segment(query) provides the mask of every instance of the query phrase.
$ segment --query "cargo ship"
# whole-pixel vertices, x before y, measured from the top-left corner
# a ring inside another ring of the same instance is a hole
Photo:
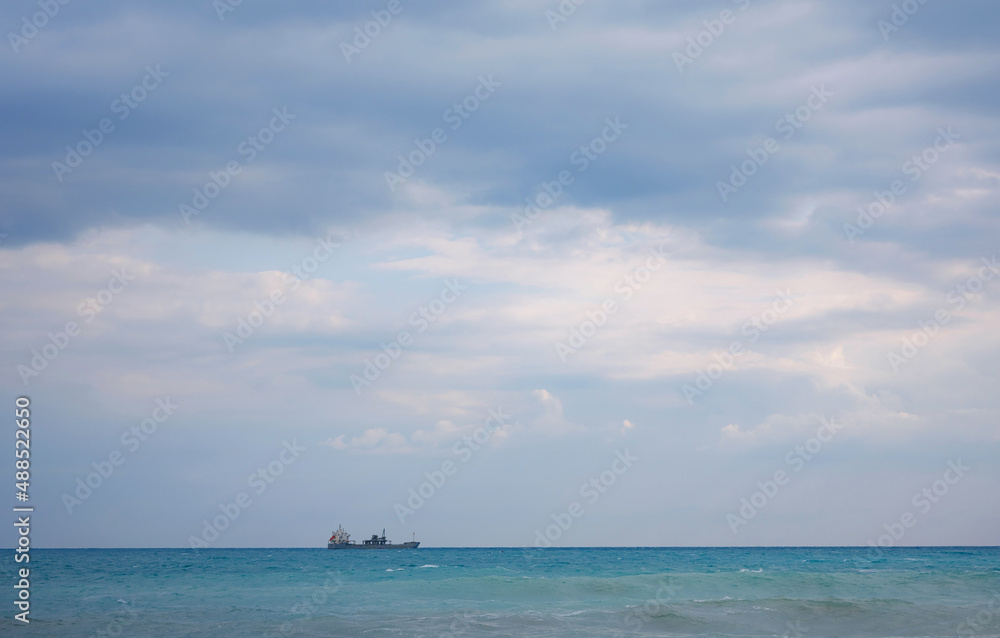
[[[384,528],[381,536],[375,535],[359,544],[354,541],[350,540],[350,534],[346,532],[341,525],[337,530],[333,532],[328,542],[328,549],[415,549],[421,544],[415,540],[414,534],[414,541],[399,544],[393,544],[387,541]]]

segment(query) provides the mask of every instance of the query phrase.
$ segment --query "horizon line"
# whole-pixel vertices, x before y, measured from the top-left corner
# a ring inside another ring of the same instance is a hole
[[[525,546],[435,546],[401,549],[396,551],[410,551],[422,549],[514,550],[519,549],[524,550],[615,549],[869,549],[874,548],[884,550],[909,549],[1000,549],[1000,545],[896,545],[889,547],[874,545],[750,545],[742,546],[728,545],[706,546],[683,546],[557,546],[547,547]],[[185,547],[36,547],[31,550],[178,550],[189,551],[232,550],[268,550],[281,549],[296,550],[329,549],[321,546],[272,546],[195,548]],[[0,550],[8,551],[16,549],[15,547],[4,547]]]

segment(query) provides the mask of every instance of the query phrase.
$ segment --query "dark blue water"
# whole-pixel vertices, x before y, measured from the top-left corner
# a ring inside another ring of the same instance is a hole
[[[794,638],[830,636],[1000,636],[1000,548],[898,548],[880,551],[844,548],[726,549],[421,549],[415,550],[237,549],[225,550],[32,550],[31,624],[27,627],[13,620],[14,603],[5,603],[0,632],[3,636],[771,636]],[[14,552],[4,551],[3,582],[8,601],[13,601]]]

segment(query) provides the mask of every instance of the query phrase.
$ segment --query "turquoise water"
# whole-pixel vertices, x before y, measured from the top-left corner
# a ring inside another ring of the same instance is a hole
[[[138,550],[32,550],[31,624],[27,627],[13,620],[14,605],[7,601],[0,627],[2,636],[633,636],[765,636],[795,638],[834,636],[1000,636],[1000,548],[896,548],[879,553],[859,548],[683,549],[420,549],[416,550],[334,551],[324,549]],[[14,579],[13,551],[3,551],[3,583],[10,601]]]

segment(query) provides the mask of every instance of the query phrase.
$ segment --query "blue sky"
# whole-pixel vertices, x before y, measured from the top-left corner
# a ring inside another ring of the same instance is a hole
[[[998,218],[998,9],[990,2],[590,2],[551,1],[303,3],[75,2],[55,6],[19,1],[0,8],[6,39],[0,100],[0,267],[3,287],[0,341],[7,401],[26,393],[33,402],[32,495],[36,544],[55,547],[190,546],[194,536],[213,546],[317,546],[341,522],[358,537],[377,531],[438,546],[524,546],[547,534],[553,545],[866,545],[914,517],[893,544],[997,544],[998,522]]]

